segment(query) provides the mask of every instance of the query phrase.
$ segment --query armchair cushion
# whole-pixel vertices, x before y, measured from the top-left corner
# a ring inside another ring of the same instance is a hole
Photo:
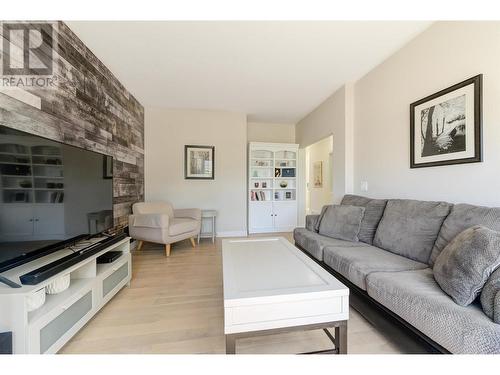
[[[157,228],[168,228],[170,219],[167,214],[135,214],[130,216],[129,221],[130,226],[138,227]]]
[[[191,218],[175,218],[170,222],[169,231],[169,236],[176,236],[181,234],[199,230],[199,222]]]
[[[172,205],[168,202],[139,202],[132,205],[133,214],[165,214],[172,218],[174,217],[174,211]]]
[[[188,209],[174,209],[174,217],[177,218],[191,218],[197,220],[201,220],[201,209],[195,208],[190,208]]]

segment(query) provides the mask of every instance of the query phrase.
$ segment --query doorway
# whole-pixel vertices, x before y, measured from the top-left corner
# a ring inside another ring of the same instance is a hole
[[[333,147],[333,136],[331,135],[305,148],[305,208],[306,214],[319,214],[323,206],[333,202],[333,161],[332,157]]]

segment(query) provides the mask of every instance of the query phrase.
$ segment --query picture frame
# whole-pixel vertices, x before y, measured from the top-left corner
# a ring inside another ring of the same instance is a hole
[[[215,146],[189,145],[185,145],[184,150],[184,169],[185,179],[200,180],[214,180],[215,172]]]
[[[321,161],[317,161],[313,163],[313,187],[318,188],[322,188],[323,186],[323,170],[322,166],[323,162]]]
[[[482,73],[410,104],[410,168],[418,168],[470,163],[482,162]]]
[[[103,179],[112,179],[113,177],[113,157],[107,155],[103,155]]]

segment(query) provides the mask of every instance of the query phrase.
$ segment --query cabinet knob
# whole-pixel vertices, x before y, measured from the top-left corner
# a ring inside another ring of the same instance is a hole
[[[29,219],[29,222],[33,222],[34,220],[33,219]]]

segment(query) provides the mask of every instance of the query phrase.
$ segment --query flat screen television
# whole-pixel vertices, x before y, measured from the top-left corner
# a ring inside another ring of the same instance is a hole
[[[113,159],[109,156],[54,141],[6,127],[0,125],[0,272],[30,261],[56,250],[59,244],[63,244],[80,237],[97,235],[113,227],[113,190],[112,167]]]

